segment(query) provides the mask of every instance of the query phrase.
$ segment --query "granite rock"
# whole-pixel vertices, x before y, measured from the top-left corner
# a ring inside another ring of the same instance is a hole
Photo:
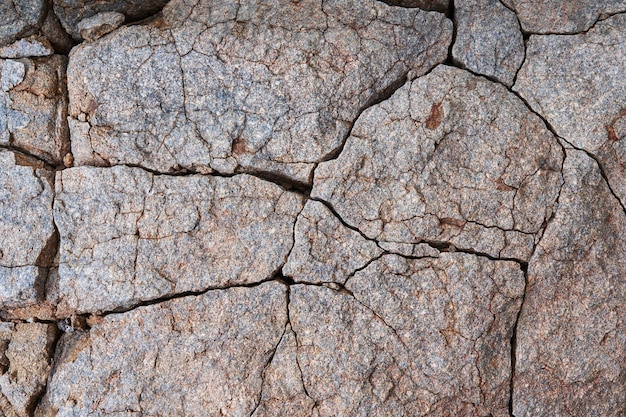
[[[103,12],[81,20],[78,25],[78,29],[81,37],[88,41],[92,41],[99,38],[108,33],[118,28],[124,22],[125,18],[124,14],[117,12]]]
[[[58,54],[46,58],[30,59],[0,59],[0,144],[17,148],[41,159],[52,165],[60,165],[64,157],[70,150],[67,118],[67,98],[65,72],[67,58]]]
[[[0,48],[0,58],[8,58],[12,59],[34,57],[42,57],[54,54],[54,50],[47,39],[35,36],[28,38],[20,39],[9,45]]]
[[[626,203],[626,101],[626,79],[623,75],[626,70],[626,13],[608,19],[599,23],[585,34],[566,36],[532,36],[528,43],[527,59],[519,73],[518,80],[513,88],[520,93],[534,110],[540,113],[552,126],[557,134],[576,147],[581,148],[595,155],[602,165],[613,189],[621,199],[622,203]]]
[[[452,51],[453,59],[462,66],[476,73],[490,77],[497,80],[510,87],[513,83],[516,74],[524,59],[525,53],[524,42],[519,23],[514,12],[508,9],[498,0],[465,0],[456,5],[454,18],[457,24],[456,36]]]
[[[10,0],[0,2],[0,46],[11,44],[20,37],[29,35],[37,31],[40,23],[45,17],[45,0]]]
[[[307,183],[315,163],[325,158],[339,147],[362,108],[404,79],[408,71],[420,76],[445,58],[451,37],[451,22],[439,13],[391,7],[374,0],[310,0],[294,2],[263,0],[248,2],[202,0],[193,5],[181,0],[173,0],[163,11],[163,17],[145,24],[124,27],[96,42],[81,45],[72,51],[68,71],[72,149],[77,164],[100,165],[133,164],[164,172],[182,168],[227,173],[238,171],[267,171]]]
[[[563,156],[561,147],[539,117],[530,112],[524,103],[500,85],[455,68],[440,65],[429,74],[403,86],[388,100],[366,110],[356,123],[342,152],[337,159],[321,163],[315,173],[312,196],[329,202],[348,224],[361,230],[368,238],[386,242],[414,244],[425,243],[450,244],[458,248],[485,253],[493,257],[514,258],[527,261],[545,220],[550,217],[562,179],[560,172]]]
[[[416,7],[425,10],[442,12],[446,12],[449,10],[450,2],[449,0],[380,0],[388,4],[401,7],[409,7],[413,8]]]
[[[57,174],[54,216],[60,235],[58,298],[58,315],[67,316],[75,312],[97,312],[129,307],[144,301],[189,291],[201,291],[208,288],[255,283],[272,277],[284,264],[293,244],[293,229],[296,218],[303,206],[302,197],[269,182],[243,174],[228,178],[198,175],[188,176],[155,175],[141,169],[118,166],[110,168],[78,167],[65,170]]]

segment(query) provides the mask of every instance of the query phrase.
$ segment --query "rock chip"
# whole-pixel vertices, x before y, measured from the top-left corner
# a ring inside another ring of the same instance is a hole
[[[502,0],[502,2],[517,13],[523,30],[533,33],[554,33],[569,34],[586,31],[599,19],[615,13],[626,11],[626,0],[579,0],[573,1],[551,0]]]
[[[69,150],[69,136],[67,120],[67,96],[65,72],[67,58],[58,54],[46,58],[32,59],[6,60],[0,59],[0,144],[18,148],[53,165],[58,165]]]
[[[531,36],[528,42],[527,59],[519,73],[514,89],[538,112],[550,123],[558,134],[576,147],[584,149],[594,154],[601,163],[614,190],[622,202],[626,204],[626,101],[626,76],[626,15],[619,15],[600,22],[586,34],[565,36]]]
[[[271,359],[284,332],[287,319],[286,308],[286,288],[280,283],[266,283],[256,287],[210,291],[200,296],[190,296],[136,309],[126,313],[108,315],[85,334],[71,333],[64,336],[56,370],[49,383],[46,395],[36,415],[40,416],[101,415],[117,415],[120,411],[139,415],[188,416],[223,415],[234,416],[250,415],[259,401],[264,370]]]
[[[524,42],[519,23],[514,12],[508,9],[498,0],[465,0],[456,5],[454,17],[457,23],[457,31],[454,45],[452,50],[453,58],[464,67],[474,72],[496,79],[508,86],[512,85],[516,74],[524,59],[525,53]]]
[[[57,332],[53,324],[27,323],[21,323],[17,324],[0,322],[0,415],[11,417],[27,417],[32,415],[32,411],[40,395],[45,389],[47,380],[51,367],[51,359]]]
[[[97,42],[80,45],[72,51],[68,70],[72,150],[78,165],[133,164],[164,172],[181,167],[231,173],[237,171],[267,171],[307,183],[315,163],[327,157],[339,147],[362,108],[402,81],[408,72],[419,75],[446,59],[452,24],[442,14],[388,6],[375,0],[310,0],[295,2],[260,0],[248,2],[202,0],[193,6],[181,0],[174,0],[163,10],[163,18],[144,24],[125,27]]]
[[[524,290],[524,276],[518,264],[510,261],[495,261],[469,254],[443,253],[439,259],[407,259],[394,255],[385,255],[354,275],[346,285],[351,294],[319,286],[295,285],[291,287],[289,319],[296,338],[278,349],[270,367],[259,410],[277,406],[271,400],[282,400],[281,409],[301,407],[298,416],[321,415],[381,416],[396,415],[429,415],[508,416],[509,385],[511,376],[510,339]],[[303,386],[293,381],[293,371],[301,370]]]
[[[529,265],[528,274],[528,289],[517,330],[516,373],[514,384],[513,412],[517,417],[545,415],[624,416],[626,400],[626,383],[624,365],[626,361],[626,247],[626,214],[607,186],[594,160],[581,151],[568,150],[564,168],[565,183],[559,200],[559,208],[546,230]]]
[[[19,156],[10,151],[0,149],[0,308],[24,307],[35,303],[41,299],[43,289],[42,286],[46,276],[44,267],[48,267],[55,250],[56,237],[52,215],[53,190],[52,186],[53,176],[51,172],[30,166],[20,165],[21,161]]]
[[[561,182],[562,148],[540,119],[527,109],[524,103],[500,85],[455,68],[440,66],[427,75],[403,86],[389,99],[365,111],[356,123],[342,152],[337,159],[320,164],[315,174],[312,196],[329,202],[348,224],[359,229],[370,239],[394,243],[450,245],[499,257],[528,260],[533,246],[545,220],[550,217]]]
[[[0,58],[7,58],[11,59],[48,56],[54,54],[54,50],[48,41],[45,38],[33,37],[20,39],[9,45],[0,48]]]
[[[59,315],[126,308],[140,302],[187,291],[199,291],[212,287],[253,283],[269,278],[282,267],[293,244],[293,229],[296,218],[303,206],[302,197],[271,183],[243,174],[228,178],[198,175],[188,176],[154,175],[141,169],[118,166],[111,168],[80,167],[63,170],[57,174],[54,216],[60,235],[60,250],[58,291]]]
[[[44,18],[45,4],[45,0],[10,0],[0,2],[0,46],[11,44],[20,37],[29,35],[35,32],[38,28],[40,21]]]
[[[125,19],[124,14],[117,12],[103,12],[84,19],[79,22],[78,27],[79,33],[81,37],[88,41],[93,41],[116,29],[121,26]]]

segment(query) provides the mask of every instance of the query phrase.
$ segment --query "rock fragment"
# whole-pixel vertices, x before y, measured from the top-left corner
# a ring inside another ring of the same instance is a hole
[[[47,378],[51,368],[51,359],[57,332],[53,324],[28,323],[21,323],[17,324],[0,322],[0,414],[9,417],[30,417],[41,393],[45,390]]]
[[[65,56],[54,55],[47,58],[8,60],[0,59],[1,88],[0,93],[0,144],[18,148],[53,165],[61,164],[63,158],[69,150],[69,135],[67,121],[67,96],[65,70],[67,60]]]
[[[20,159],[12,152],[5,150],[0,151],[0,309],[25,307],[40,301],[43,295],[43,282],[46,276],[45,267],[49,267],[49,262],[56,249],[55,242],[56,237],[52,216],[53,189],[52,187],[53,175],[48,171],[29,166],[20,165]]]
[[[626,101],[626,76],[626,15],[619,15],[600,22],[586,34],[565,36],[531,36],[528,42],[527,59],[521,70],[514,88],[538,112],[550,123],[558,134],[576,147],[584,149],[595,155],[601,163],[613,189],[621,199],[622,203],[626,203]]]
[[[325,158],[339,147],[361,109],[403,80],[408,72],[419,76],[446,58],[453,25],[441,14],[388,6],[378,1],[309,0],[297,2],[262,0],[247,2],[202,0],[193,6],[180,0],[174,0],[164,9],[162,18],[144,24],[125,27],[97,42],[81,45],[72,52],[68,69],[72,149],[78,165],[138,165],[163,172],[184,168],[210,170],[226,173],[238,171],[263,171],[287,176],[307,183],[315,163]]]
[[[449,7],[449,0],[380,0],[390,5],[398,6],[403,7],[416,7],[425,10],[436,11],[444,13],[448,11]]]
[[[54,50],[48,41],[45,38],[33,37],[20,39],[9,45],[0,48],[0,58],[7,58],[12,59],[34,57],[42,57],[54,54]]]
[[[178,293],[237,284],[249,284],[270,278],[285,262],[293,243],[293,229],[296,218],[303,206],[302,196],[286,191],[274,184],[243,174],[228,178],[197,175],[189,176],[154,175],[141,169],[118,166],[111,168],[80,167],[67,169],[57,174],[54,217],[60,234],[60,248],[58,294],[58,314],[65,317],[75,312],[97,312],[129,307],[140,302]]]
[[[452,51],[453,58],[464,67],[474,72],[494,78],[508,86],[513,84],[514,78],[524,59],[525,53],[524,42],[519,23],[514,12],[508,9],[498,0],[465,0],[456,5],[454,17],[457,23],[457,32]]]
[[[124,22],[125,18],[124,14],[116,12],[103,12],[84,19],[79,22],[78,27],[79,33],[82,38],[88,41],[93,41],[118,28]]]
[[[539,117],[530,112],[524,103],[500,85],[455,68],[440,66],[427,75],[403,86],[389,99],[365,111],[356,123],[342,152],[337,159],[321,163],[315,173],[312,196],[329,202],[348,224],[359,229],[369,238],[383,242],[407,244],[431,243],[449,245],[480,252],[493,256],[528,260],[536,237],[540,232],[545,219],[550,218],[562,179],[560,173],[563,155],[560,145]]]
[[[529,265],[528,274],[528,289],[517,330],[516,369],[514,384],[513,413],[517,416],[556,415],[585,415],[620,416],[624,414],[626,401],[626,381],[624,377],[624,364],[626,360],[626,281],[626,242],[625,237],[626,215],[608,188],[594,160],[581,151],[568,150],[564,168],[565,183],[559,201],[559,209],[547,229]]]
[[[44,19],[45,3],[43,0],[12,0],[10,1],[4,1],[0,2],[0,46],[11,44],[20,37],[29,35],[35,32],[38,28],[40,21]]]
[[[136,309],[126,313],[109,315],[83,335],[70,334],[61,340],[64,346],[41,406],[37,411],[37,416],[92,415],[114,415],[121,411],[146,415],[181,416],[205,416],[209,413],[236,416],[250,415],[257,404],[261,391],[263,374],[285,331],[286,318],[286,287],[277,283],[266,283],[256,287],[210,291],[200,296],[190,296]]]

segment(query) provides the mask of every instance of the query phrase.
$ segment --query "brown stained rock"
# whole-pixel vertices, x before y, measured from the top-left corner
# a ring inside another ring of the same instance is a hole
[[[81,37],[88,41],[93,41],[118,28],[124,22],[125,17],[122,13],[116,12],[102,12],[92,16],[81,20],[78,25],[79,32]]]
[[[13,152],[0,149],[0,309],[30,306],[41,300],[43,293],[42,286],[46,276],[45,267],[49,267],[50,252],[55,250],[54,244],[55,234],[52,215],[53,190],[52,186],[53,176],[51,172],[30,166],[20,165],[20,159]]]
[[[575,146],[591,152],[599,159],[614,190],[622,202],[626,204],[626,100],[626,79],[623,75],[626,70],[626,13],[608,19],[597,24],[585,34],[568,36],[532,36],[528,42],[527,60],[520,71],[514,90],[527,100],[530,106],[545,117],[559,135]]]
[[[4,323],[3,321],[0,325],[0,415],[24,417],[30,416],[40,395],[45,389],[47,380],[51,367],[51,359],[57,332],[55,324],[24,323],[20,324]]]
[[[45,0],[7,0],[0,2],[0,46],[11,44],[20,37],[29,35],[35,32],[45,16]]]
[[[435,11],[442,12],[447,12],[449,8],[449,0],[380,0],[390,5],[398,6],[403,7],[416,7],[425,10]]]
[[[81,45],[72,51],[68,71],[72,149],[77,165],[134,164],[161,171],[187,168],[231,173],[239,169],[277,173],[304,182],[308,181],[315,163],[325,158],[339,147],[361,109],[403,80],[407,73],[421,75],[446,58],[452,30],[451,23],[442,14],[388,6],[375,0],[310,0],[294,2],[263,0],[248,2],[202,0],[193,5],[180,0],[174,0],[163,10],[163,17],[144,24],[125,27],[96,42]]]
[[[273,399],[281,399],[280,409],[303,407],[297,415],[406,416],[507,416],[510,375],[510,340],[524,289],[524,275],[516,262],[494,261],[472,255],[444,253],[439,259],[408,260],[394,255],[386,255],[356,274],[347,282],[348,293],[310,285],[291,286],[290,321],[295,337],[278,350],[268,374],[260,409],[278,407]],[[302,389],[293,375],[299,368],[302,374]],[[269,412],[258,415],[279,415]]]
[[[284,333],[287,319],[286,308],[286,289],[282,284],[268,283],[256,287],[209,291],[203,295],[186,297],[136,309],[126,313],[109,315],[81,336],[63,336],[67,341],[49,383],[46,395],[37,411],[36,416],[95,415],[119,415],[120,409],[128,414],[172,416],[201,416],[212,415],[247,416],[255,409],[260,397],[264,372]]]
[[[513,412],[515,416],[561,415],[576,416],[623,416],[626,411],[626,321],[626,242],[624,232],[626,225],[626,214],[605,183],[595,162],[582,151],[568,150],[564,168],[565,183],[559,201],[559,209],[547,229],[530,263],[528,272],[529,284],[517,331],[516,374],[514,385]]]
[[[65,170],[57,174],[55,209],[54,216],[60,235],[58,294],[59,315],[66,316],[74,312],[106,311],[173,294],[229,285],[254,283],[270,278],[285,262],[293,243],[293,229],[296,218],[303,205],[302,197],[271,183],[243,174],[228,178],[197,175],[184,177],[155,175],[138,168],[119,167],[107,168],[80,167]]]
[[[563,156],[560,145],[538,117],[530,112],[524,103],[500,85],[455,68],[440,66],[427,75],[403,86],[389,99],[365,111],[356,123],[342,153],[337,159],[320,164],[315,174],[312,196],[328,201],[348,224],[359,229],[368,237],[382,242],[412,244],[424,242],[450,243],[459,248],[482,252],[494,257],[506,257],[528,260],[536,237],[540,234],[544,221],[550,217],[561,182],[560,170]]]
[[[0,59],[0,75],[1,79],[0,100],[0,145],[6,145],[18,148],[54,165],[61,164],[70,147],[67,118],[67,97],[65,71],[67,57],[54,55],[47,58],[8,60]]]

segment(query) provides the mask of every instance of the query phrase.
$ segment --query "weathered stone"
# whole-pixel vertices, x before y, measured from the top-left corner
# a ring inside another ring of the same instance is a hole
[[[516,12],[524,31],[535,33],[575,33],[587,30],[599,19],[611,14],[626,11],[626,0],[579,0],[573,1],[551,0],[502,0],[503,3]]]
[[[57,53],[67,55],[74,45],[74,40],[63,28],[55,13],[53,11],[49,10],[45,20],[42,25],[40,31],[48,40],[53,46]]]
[[[117,12],[103,12],[79,21],[78,28],[80,36],[86,40],[91,41],[97,39],[121,26],[125,19],[124,14]]]
[[[359,233],[346,227],[321,203],[309,200],[306,204],[295,225],[295,243],[283,271],[284,275],[293,277],[300,281],[315,283],[330,282],[344,283],[347,278],[355,271],[367,265],[369,261],[382,254],[382,250],[371,240],[367,240]]]
[[[486,253],[492,256],[527,260],[545,219],[550,217],[561,181],[562,148],[540,119],[530,112],[524,103],[500,85],[455,68],[440,66],[427,75],[403,86],[389,99],[365,111],[356,123],[342,153],[337,159],[320,164],[316,171],[312,196],[328,201],[348,224],[359,229],[370,239],[397,243],[448,242],[460,248]]]
[[[388,4],[403,7],[417,7],[426,10],[443,12],[447,12],[449,8],[449,0],[380,0]]]
[[[50,251],[54,251],[55,233],[52,216],[52,203],[53,197],[52,176],[50,172],[32,167],[19,165],[21,159],[12,152],[5,150],[0,151],[0,308],[13,308],[31,305],[41,299],[46,271],[39,267],[49,267]]]
[[[100,0],[54,0],[54,10],[66,31],[75,39],[79,41],[83,38],[80,32],[80,22],[86,19],[103,12],[116,12],[125,15],[131,21],[145,18],[160,11],[168,0],[108,0],[104,1]]]
[[[510,339],[524,290],[524,276],[517,262],[495,261],[469,254],[443,253],[439,259],[408,260],[394,255],[386,255],[354,275],[346,285],[353,295],[318,286],[296,285],[291,286],[289,315],[295,338],[276,352],[262,396],[261,410],[273,405],[271,399],[281,400],[283,409],[303,407],[297,415],[313,415],[388,416],[392,415],[431,416],[508,416],[509,385],[511,376]],[[302,371],[302,390],[292,372]]]
[[[0,58],[8,58],[12,59],[32,57],[39,57],[48,56],[54,54],[54,50],[50,44],[45,38],[33,37],[30,38],[20,39],[9,45],[0,48]]]
[[[51,367],[51,361],[53,346],[56,339],[56,326],[49,324],[30,323],[16,324],[0,322],[0,415],[10,417],[14,416],[27,417],[32,415],[32,411],[41,393],[45,390],[47,378]]]
[[[59,315],[66,316],[74,312],[104,311],[131,306],[139,302],[178,293],[237,284],[249,284],[270,278],[285,262],[293,243],[293,229],[296,218],[303,206],[302,197],[271,183],[243,174],[228,178],[197,175],[184,177],[155,175],[141,169],[121,167],[109,168],[82,167],[67,169],[57,174],[54,217],[60,234],[60,248],[58,294]]]
[[[45,1],[41,0],[11,0],[0,2],[0,46],[7,45],[13,42],[21,36],[28,36],[36,31],[40,22],[44,17],[45,5]]]
[[[626,104],[626,76],[626,15],[618,15],[599,23],[586,34],[567,36],[532,36],[528,42],[527,59],[521,70],[514,88],[538,112],[552,125],[556,133],[578,148],[582,148],[594,154],[600,161],[613,188],[623,203],[626,203]]]
[[[263,374],[283,335],[287,319],[286,308],[286,287],[277,283],[267,283],[256,287],[209,291],[204,295],[186,297],[136,309],[126,313],[109,315],[83,335],[77,336],[77,331],[64,337],[67,341],[58,360],[56,370],[49,383],[47,393],[36,416],[105,415],[131,414],[173,416],[195,416],[218,415],[239,416],[250,415],[259,401]]]
[[[66,58],[58,54],[47,58],[11,60],[0,60],[1,89],[0,94],[0,144],[16,147],[42,159],[51,164],[61,164],[63,158],[69,150],[69,137],[67,121],[67,100],[65,72]]]
[[[626,360],[626,240],[624,231],[626,227],[626,215],[608,188],[595,162],[582,151],[568,150],[564,166],[565,183],[559,200],[559,209],[547,229],[529,265],[528,276],[528,290],[518,325],[516,354],[517,358],[512,412],[518,417],[543,415],[622,416],[626,410],[626,384],[624,364]]]
[[[525,53],[524,42],[519,23],[514,13],[497,0],[465,0],[456,5],[454,17],[457,23],[456,39],[452,51],[454,59],[463,66],[474,72],[494,78],[508,86],[512,85],[516,74],[524,59]]]
[[[141,25],[125,27],[96,42],[81,45],[72,52],[68,70],[72,149],[77,165],[134,164],[161,171],[183,168],[211,170],[227,173],[238,171],[269,171],[307,182],[315,163],[325,158],[339,147],[361,109],[403,79],[409,71],[421,75],[446,58],[452,24],[441,14],[388,6],[375,0],[309,0],[297,2],[266,0],[247,2],[203,0],[194,5],[174,0],[163,11],[163,18]]]

